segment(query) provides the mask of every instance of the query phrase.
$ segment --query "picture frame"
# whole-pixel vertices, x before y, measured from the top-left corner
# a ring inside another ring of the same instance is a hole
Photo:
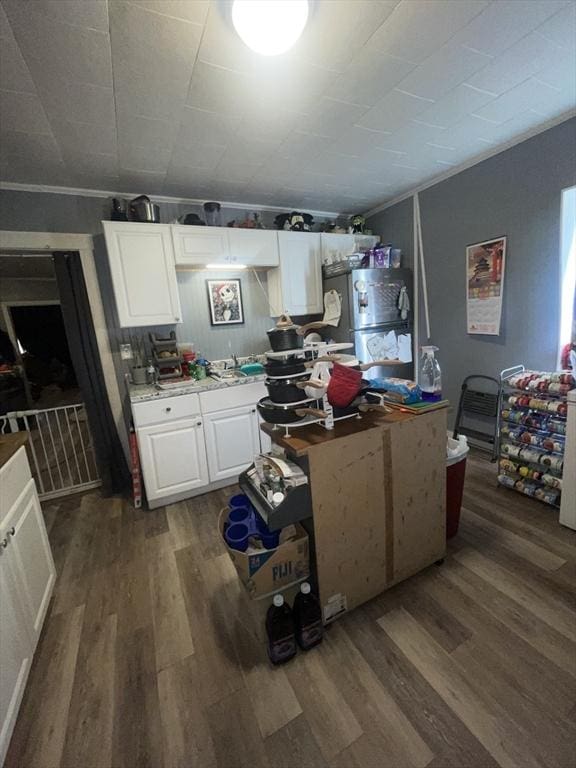
[[[242,324],[244,323],[244,316],[241,284],[241,280],[236,278],[224,278],[220,279],[206,279],[211,326],[224,326]]]
[[[500,336],[503,297],[507,239],[505,235],[488,240],[466,246],[466,285],[467,307],[467,334]]]

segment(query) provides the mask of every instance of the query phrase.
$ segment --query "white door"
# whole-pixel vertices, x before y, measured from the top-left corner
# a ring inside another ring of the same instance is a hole
[[[228,229],[223,227],[172,225],[171,228],[175,254],[176,265],[203,266],[215,263],[219,264],[229,262]]]
[[[258,416],[255,405],[241,407],[212,413],[205,415],[205,432],[210,481],[214,482],[230,478],[235,478],[253,462],[254,458],[260,451]]]
[[[147,497],[151,501],[203,487],[208,484],[208,474],[202,421],[200,416],[173,422],[139,429],[137,433],[142,468]]]
[[[0,642],[1,663],[0,668],[0,766],[3,763],[17,715],[31,663],[33,650],[32,643],[27,631],[28,617],[23,612],[19,597],[18,586],[13,576],[11,544],[11,540],[3,539],[7,546],[1,549],[0,560]]]
[[[249,266],[256,266],[275,267],[279,265],[278,239],[276,231],[251,229],[229,228],[228,235],[231,264],[239,263]]]
[[[19,584],[23,602],[23,609],[27,611],[30,621],[29,631],[35,647],[39,635],[53,589],[56,573],[43,517],[33,478],[27,484],[23,492],[2,525],[3,531],[8,532],[9,542],[6,549],[9,553],[16,580]]]
[[[355,252],[356,248],[355,235],[341,234],[321,233],[321,256],[322,264],[329,265],[341,261],[347,256]]]
[[[121,327],[170,324],[181,322],[181,312],[177,284],[172,239],[169,225],[137,223],[103,222],[110,267],[117,308]]]
[[[299,232],[288,232],[280,231],[278,235],[280,259],[280,278],[282,298],[281,310],[297,316],[323,312],[322,276],[321,271],[321,245],[320,234]]]

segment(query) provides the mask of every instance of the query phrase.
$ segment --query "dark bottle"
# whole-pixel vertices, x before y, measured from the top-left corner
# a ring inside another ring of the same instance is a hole
[[[286,662],[296,655],[297,649],[294,628],[294,622],[291,607],[285,603],[282,594],[276,594],[273,599],[273,603],[269,608],[266,617],[266,629],[268,637],[268,655],[272,663],[277,665]]]
[[[322,641],[323,631],[321,608],[317,599],[311,592],[310,584],[304,581],[301,585],[300,591],[295,597],[293,610],[296,629],[296,638],[299,646],[304,650],[308,650],[317,645]]]

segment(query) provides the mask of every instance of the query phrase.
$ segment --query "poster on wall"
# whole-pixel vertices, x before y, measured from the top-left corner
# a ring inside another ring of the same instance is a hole
[[[500,331],[504,278],[506,243],[506,236],[495,239],[471,245],[466,248],[467,300],[467,333],[472,334],[499,335]]]
[[[211,324],[215,326],[235,324],[240,324],[244,323],[241,287],[241,283],[239,279],[224,279],[220,280],[207,280],[208,295],[209,303]]]

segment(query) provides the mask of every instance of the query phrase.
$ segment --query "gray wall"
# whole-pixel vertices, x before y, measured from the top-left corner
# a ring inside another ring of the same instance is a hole
[[[443,373],[443,393],[456,405],[463,377],[475,373],[497,376],[502,368],[520,363],[533,368],[554,370],[556,366],[560,305],[560,218],[562,189],[576,184],[576,118],[565,122],[419,193],[428,286],[432,342],[440,348],[439,358]],[[466,330],[465,251],[467,245],[502,235],[508,236],[501,333],[499,337],[468,335]],[[406,200],[371,217],[367,224],[406,251],[409,266],[413,255],[412,221],[412,200]],[[424,328],[420,321],[420,344],[425,343]]]

